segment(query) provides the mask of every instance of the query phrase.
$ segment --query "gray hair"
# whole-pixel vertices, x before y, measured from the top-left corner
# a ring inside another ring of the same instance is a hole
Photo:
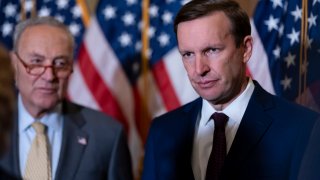
[[[19,22],[15,27],[15,29],[13,39],[13,50],[16,51],[18,50],[18,46],[21,36],[22,33],[29,27],[40,25],[46,25],[56,27],[61,29],[64,30],[69,37],[72,49],[73,51],[75,43],[74,37],[66,25],[54,18],[49,16],[45,16],[47,17],[40,17],[32,18]]]

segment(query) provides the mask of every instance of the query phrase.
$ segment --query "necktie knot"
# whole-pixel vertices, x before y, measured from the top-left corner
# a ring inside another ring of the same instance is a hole
[[[38,135],[39,134],[44,134],[46,130],[46,127],[43,123],[39,122],[34,122],[32,125],[32,126]]]
[[[214,113],[212,116],[213,121],[214,120],[216,130],[224,130],[225,128],[225,126],[229,118],[228,116],[223,113],[216,113],[218,112]]]

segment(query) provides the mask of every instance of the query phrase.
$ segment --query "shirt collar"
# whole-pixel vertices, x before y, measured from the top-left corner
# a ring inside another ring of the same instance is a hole
[[[62,129],[62,124],[63,116],[61,115],[62,107],[61,103],[58,104],[54,109],[54,110],[46,114],[40,118],[38,119],[36,119],[30,115],[30,113],[26,110],[24,105],[23,104],[21,95],[19,93],[18,98],[18,118],[19,124],[18,122],[19,128],[19,132],[22,132],[27,130],[31,125],[34,121],[39,121],[46,125],[47,127],[51,128],[55,131],[58,131]]]
[[[221,112],[225,114],[231,119],[237,121],[241,121],[242,118],[244,114],[254,89],[254,84],[251,78],[250,78],[245,90],[232,102],[223,110],[218,112]],[[203,99],[203,104],[201,112],[201,119],[205,121],[200,122],[200,124],[205,124],[209,121],[212,114],[219,111],[214,109],[210,103],[207,100]]]

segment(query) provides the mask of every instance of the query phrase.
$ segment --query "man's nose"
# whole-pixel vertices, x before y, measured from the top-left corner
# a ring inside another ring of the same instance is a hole
[[[197,56],[196,59],[195,67],[196,65],[195,69],[197,74],[201,76],[204,76],[208,71],[209,73],[210,68],[208,64],[208,62],[207,58],[204,57],[200,55],[201,56]]]
[[[43,73],[41,77],[49,81],[51,81],[55,79],[56,78],[56,74],[54,70],[54,67],[52,66],[46,66]]]

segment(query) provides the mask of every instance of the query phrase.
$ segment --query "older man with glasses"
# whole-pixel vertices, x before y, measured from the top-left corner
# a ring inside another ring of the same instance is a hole
[[[86,179],[132,179],[130,154],[128,150],[125,132],[121,125],[110,117],[99,112],[71,103],[65,99],[66,90],[69,78],[72,72],[74,41],[72,34],[64,24],[50,17],[41,17],[23,21],[16,26],[14,37],[14,48],[11,54],[12,64],[14,69],[16,86],[19,91],[17,103],[18,112],[11,137],[13,142],[8,153],[1,162],[1,167],[12,174],[25,179]]]

